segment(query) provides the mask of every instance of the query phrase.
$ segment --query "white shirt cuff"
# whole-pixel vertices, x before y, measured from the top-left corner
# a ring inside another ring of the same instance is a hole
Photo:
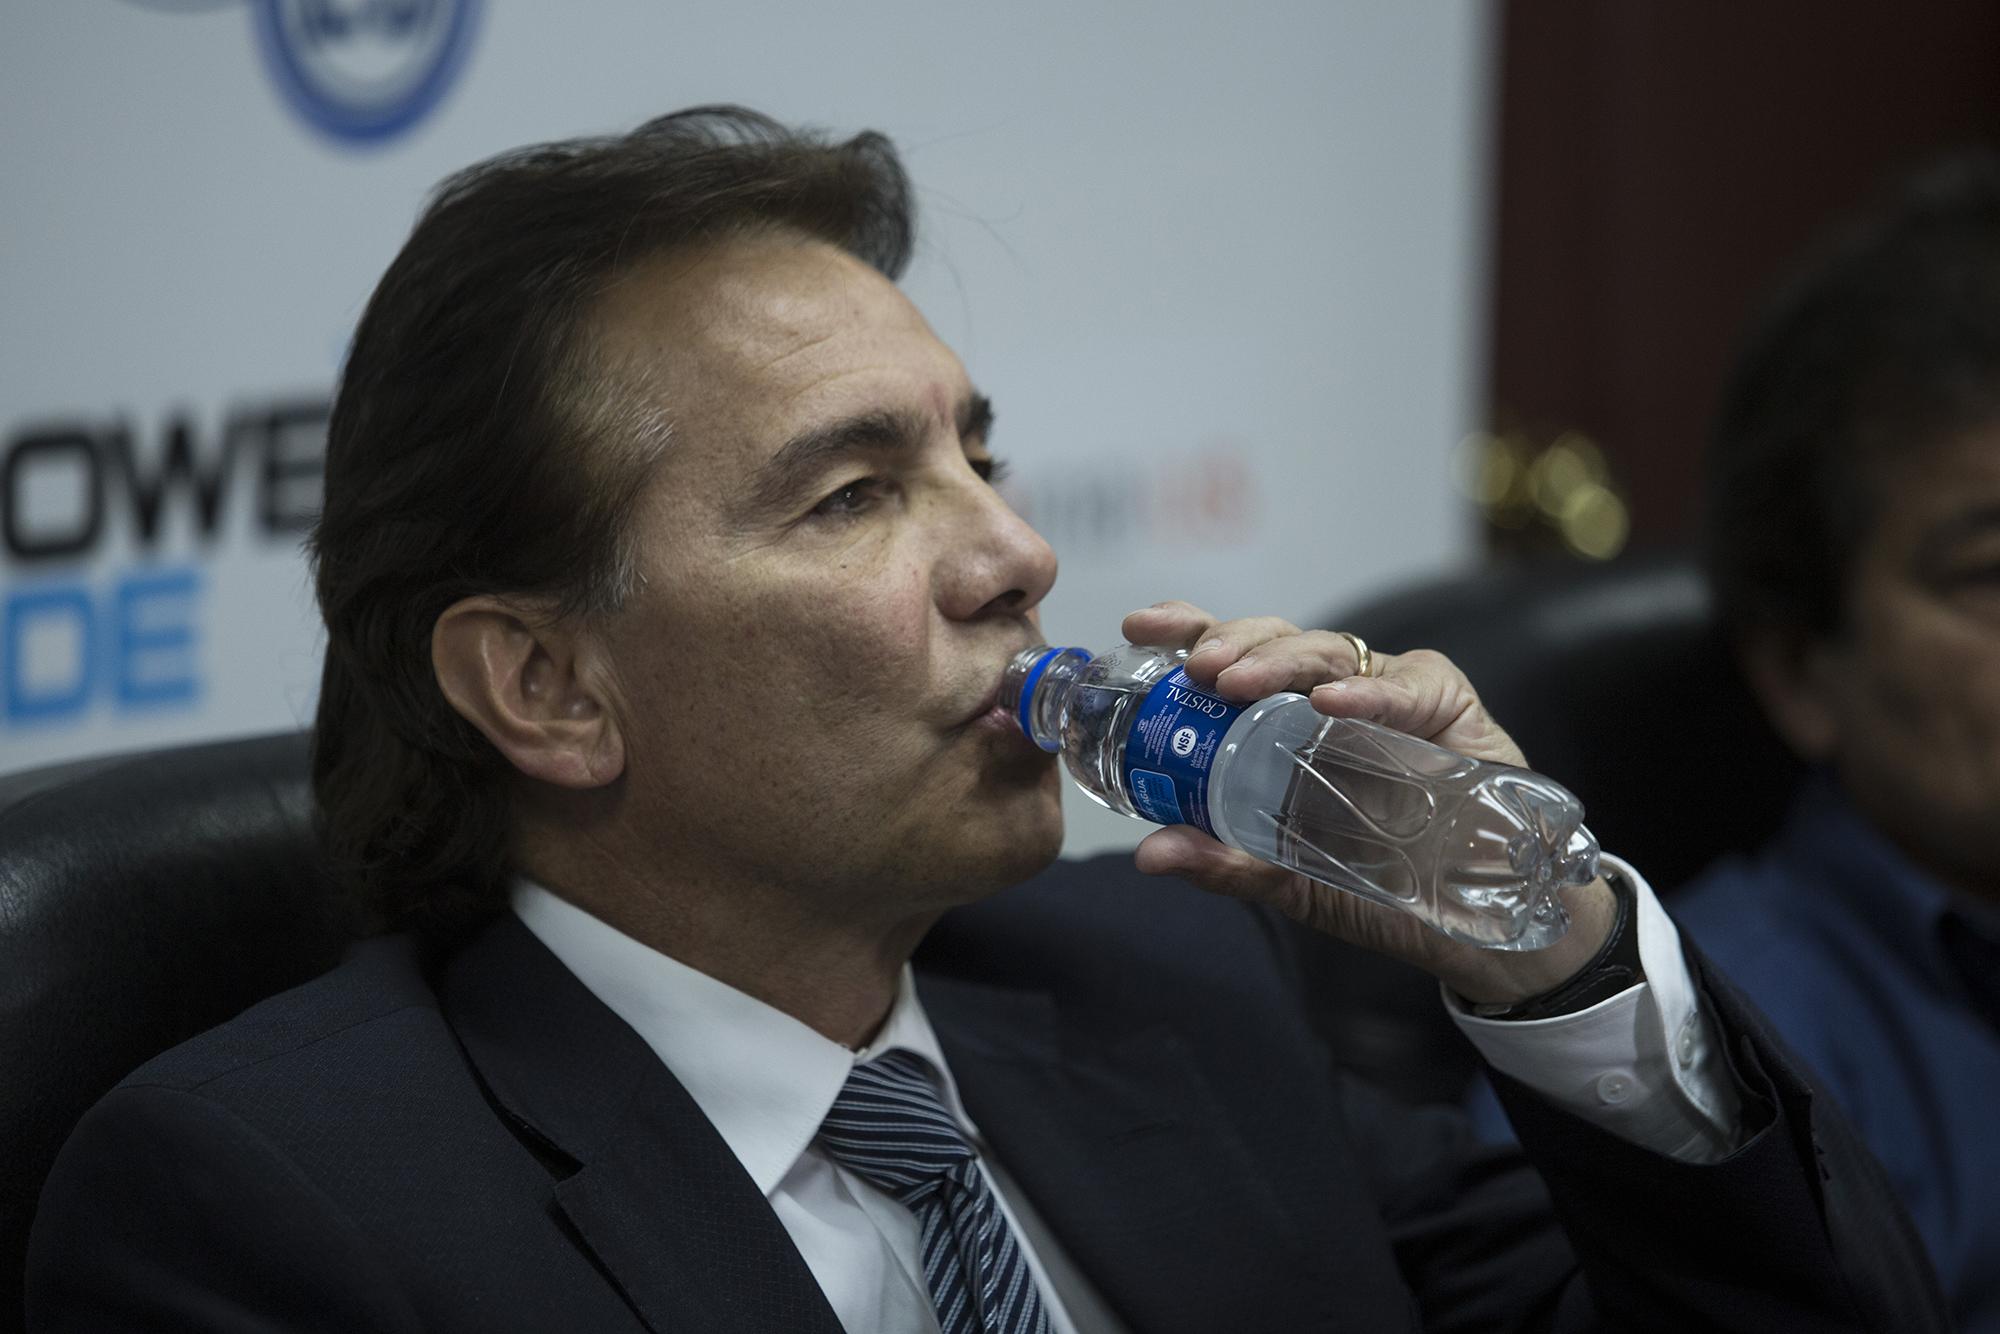
[[[1490,1065],[1531,1088],[1556,1105],[1635,1144],[1684,1161],[1713,1163],[1734,1150],[1740,1137],[1740,1101],[1707,1018],[1701,1012],[1675,927],[1644,880],[1623,861],[1605,856],[1606,870],[1616,870],[1633,887],[1638,946],[1645,980],[1585,1010],[1542,1020],[1516,1021],[1482,1019],[1470,1014],[1448,988],[1443,989],[1446,1006],[1456,1023]]]

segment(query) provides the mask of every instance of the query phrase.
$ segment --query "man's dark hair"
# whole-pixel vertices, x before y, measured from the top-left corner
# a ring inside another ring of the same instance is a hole
[[[449,934],[504,903],[510,824],[507,762],[445,699],[433,675],[430,638],[439,615],[459,599],[482,593],[529,598],[556,617],[600,614],[617,609],[633,581],[630,516],[671,430],[670,405],[657,405],[597,357],[592,319],[598,297],[618,275],[666,250],[764,230],[790,231],[840,246],[895,280],[910,257],[915,219],[908,181],[889,141],[870,132],[839,143],[737,107],[703,107],[659,118],[624,136],[563,141],[509,151],[443,181],[369,301],[350,350],[329,427],[323,510],[309,545],[328,639],[315,729],[313,778],[325,855],[375,925]]]
[[[1771,625],[1826,637],[1842,630],[1844,594],[1857,550],[1871,531],[1880,479],[1901,460],[1971,429],[2000,422],[2000,155],[1977,149],[1942,159],[1906,178],[1894,192],[1816,251],[1753,327],[1722,398],[1710,443],[1703,556],[1722,622],[1735,632]]]

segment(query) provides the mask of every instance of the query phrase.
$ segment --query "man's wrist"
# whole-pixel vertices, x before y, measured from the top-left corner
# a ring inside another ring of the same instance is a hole
[[[1572,924],[1562,938],[1547,948],[1530,951],[1511,951],[1462,947],[1455,952],[1450,969],[1433,969],[1453,994],[1468,1006],[1511,1007],[1559,990],[1601,962],[1619,919],[1619,892],[1611,887],[1607,873],[1587,885],[1568,888],[1561,894]]]
[[[1586,1009],[1625,991],[1645,977],[1639,953],[1635,890],[1616,871],[1607,869],[1600,882],[1608,892],[1610,916],[1601,941],[1588,959],[1565,976],[1533,993],[1515,996],[1488,996],[1480,1000],[1465,999],[1467,1011],[1478,1018],[1509,1021],[1545,1019]]]

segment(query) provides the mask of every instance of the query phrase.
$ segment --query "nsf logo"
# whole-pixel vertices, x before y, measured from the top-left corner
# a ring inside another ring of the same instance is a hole
[[[478,0],[255,0],[255,20],[260,45],[278,85],[295,110],[312,126],[337,139],[357,144],[384,141],[410,128],[438,104],[458,74],[470,44],[477,16]]]
[[[1198,743],[1198,734],[1193,727],[1183,726],[1174,732],[1171,739],[1171,748],[1176,756],[1184,758],[1192,753]]]

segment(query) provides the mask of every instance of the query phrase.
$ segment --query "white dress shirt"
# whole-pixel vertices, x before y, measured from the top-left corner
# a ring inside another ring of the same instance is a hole
[[[905,966],[888,1019],[869,1048],[852,1052],[777,1009],[642,944],[525,878],[516,883],[511,906],[522,922],[581,982],[651,1047],[706,1115],[772,1207],[848,1334],[936,1334],[939,1329],[923,1276],[918,1225],[912,1212],[825,1153],[815,1139],[855,1063],[896,1048],[919,1054],[940,1073],[943,1104],[979,1150],[979,1162],[1041,1291],[1053,1334],[1124,1334],[1124,1328],[991,1153],[968,1114]],[[1676,932],[1643,880],[1615,861],[1635,887],[1640,953],[1648,980],[1581,1013],[1528,1023],[1476,1019],[1445,997],[1454,1017],[1489,1062],[1561,1105],[1644,1147],[1692,1161],[1710,1161],[1736,1140],[1737,1101],[1696,1003]]]
[[[817,1132],[856,1063],[897,1048],[923,1056],[940,1073],[944,1105],[979,1150],[979,1162],[1038,1285],[1053,1334],[1117,1334],[1120,1328],[1105,1303],[1068,1259],[1019,1189],[996,1165],[959,1098],[952,1075],[905,966],[888,1019],[869,1048],[853,1052],[771,1006],[639,943],[546,889],[524,880],[515,886],[512,909],[532,933],[661,1058],[714,1126],[771,1205],[848,1334],[938,1334],[939,1327],[923,1274],[917,1219],[906,1207],[830,1157],[816,1142]],[[1085,1323],[1071,1320],[1071,1303]]]
[[[1618,871],[1633,888],[1639,956],[1646,980],[1585,1010],[1537,1021],[1484,1020],[1467,1013],[1447,988],[1443,997],[1452,1017],[1490,1065],[1530,1086],[1551,1102],[1632,1142],[1683,1161],[1714,1162],[1727,1155],[1740,1140],[1740,1101],[1686,967],[1677,930],[1642,877],[1620,859],[1605,856],[1605,869]]]

